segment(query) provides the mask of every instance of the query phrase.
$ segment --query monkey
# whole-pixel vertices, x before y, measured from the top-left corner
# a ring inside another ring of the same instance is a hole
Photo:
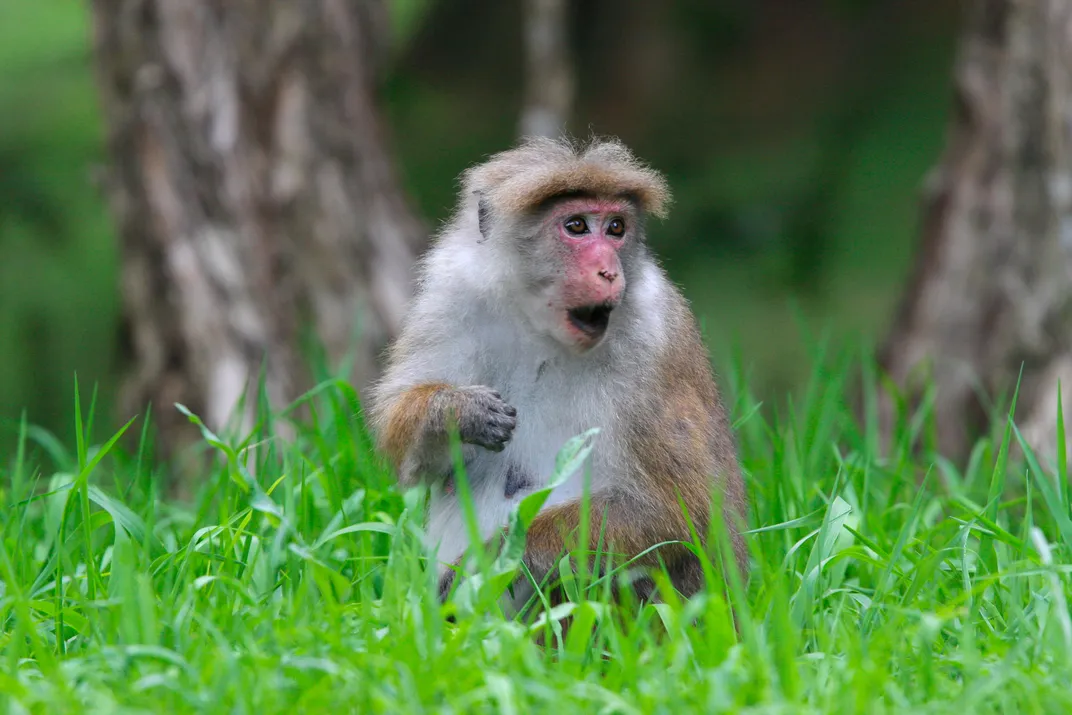
[[[578,535],[586,467],[590,502],[588,544],[646,566],[665,567],[675,590],[689,598],[703,587],[705,578],[699,558],[680,542],[691,542],[690,520],[705,545],[716,494],[739,573],[746,579],[748,556],[741,532],[748,507],[735,438],[691,307],[656,259],[645,237],[649,217],[666,218],[671,197],[667,181],[616,138],[576,139],[529,137],[463,172],[456,210],[418,262],[415,295],[395,341],[387,348],[383,375],[372,387],[367,413],[376,444],[396,471],[401,486],[429,486],[428,545],[437,550],[440,597],[445,598],[469,542],[454,477],[448,430],[456,428],[482,540],[494,546],[519,500],[548,483],[560,448],[572,437],[598,427],[587,464],[556,486],[526,532],[523,563],[537,583],[546,578]],[[642,577],[633,586],[642,598],[652,597],[653,581]]]

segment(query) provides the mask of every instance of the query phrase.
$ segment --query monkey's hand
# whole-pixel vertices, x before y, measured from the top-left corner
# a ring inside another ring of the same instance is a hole
[[[438,586],[438,597],[440,603],[444,603],[447,599],[456,582],[460,582],[464,575],[459,573],[463,568],[466,554],[462,554],[449,565],[439,577]],[[508,526],[503,526],[486,541],[483,548],[493,559],[497,557],[505,544],[509,531]]]
[[[452,396],[461,440],[465,443],[477,445],[494,452],[501,452],[511,438],[517,423],[517,412],[515,408],[504,401],[498,392],[489,387],[480,385],[455,388]]]
[[[454,583],[458,579],[457,570],[461,564],[460,558],[440,575],[438,583],[438,599],[440,604],[445,603],[453,587]]]

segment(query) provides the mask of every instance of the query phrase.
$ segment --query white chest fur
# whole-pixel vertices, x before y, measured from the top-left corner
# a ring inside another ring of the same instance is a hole
[[[525,345],[502,346],[510,356],[497,355],[485,363],[496,368],[483,370],[477,381],[499,390],[505,400],[517,409],[517,427],[503,452],[494,453],[480,448],[470,448],[466,471],[479,520],[481,536],[484,541],[508,521],[510,513],[527,494],[546,485],[553,474],[557,454],[571,438],[594,427],[600,428],[591,457],[551,494],[544,508],[581,497],[587,469],[592,491],[600,489],[612,473],[608,457],[614,450],[600,448],[615,437],[615,407],[607,373],[597,369],[577,371],[575,363],[568,371],[555,361],[564,357],[549,355],[533,344]],[[449,564],[462,554],[469,542],[463,514],[456,494],[441,493],[437,491],[432,498],[428,535],[432,546],[438,545],[438,561]]]

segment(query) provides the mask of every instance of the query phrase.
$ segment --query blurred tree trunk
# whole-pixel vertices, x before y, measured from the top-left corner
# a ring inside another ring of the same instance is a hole
[[[521,136],[558,136],[565,131],[573,104],[574,80],[568,30],[566,0],[524,0],[525,76],[525,96],[520,125]]]
[[[181,401],[216,429],[230,418],[241,393],[255,383],[263,361],[269,398],[277,408],[309,386],[300,349],[309,330],[336,360],[351,347],[359,330],[360,343],[351,377],[359,390],[376,372],[377,352],[396,329],[409,294],[411,265],[424,233],[402,196],[375,101],[377,72],[389,34],[382,1],[365,0],[93,0],[95,51],[112,164],[108,182],[122,246],[122,286],[125,334],[132,363],[121,402],[126,413],[141,411],[151,400],[164,453],[170,455],[196,434],[172,405]]]
[[[1054,456],[1058,379],[1066,391],[1072,387],[1072,106],[1072,3],[1067,0],[977,0],[966,4],[966,19],[955,68],[955,98],[945,154],[928,182],[922,213],[921,244],[912,281],[881,358],[893,378],[910,389],[918,388],[917,378],[930,373],[936,380],[939,447],[950,456],[963,456],[988,416],[979,395],[1011,395],[1022,365],[1024,370],[1016,418],[1027,439],[1046,456]]]

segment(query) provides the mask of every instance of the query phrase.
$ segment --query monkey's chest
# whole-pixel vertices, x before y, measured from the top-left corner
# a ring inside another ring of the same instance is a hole
[[[556,460],[559,453],[571,439],[593,427],[601,427],[605,434],[607,427],[596,420],[579,420],[569,414],[551,413],[549,420],[530,410],[528,419],[523,421],[520,416],[524,412],[518,407],[519,419],[513,437],[502,452],[496,453],[478,450],[470,469],[474,481],[486,482],[489,499],[499,498],[511,502],[519,501],[532,491],[545,487],[555,476]],[[553,503],[568,497],[581,482],[582,470],[576,470],[556,490],[549,501]],[[587,467],[593,472],[592,477],[596,482],[603,461],[597,445]]]
[[[493,452],[477,447],[467,450],[466,471],[482,536],[487,539],[494,531],[508,522],[510,514],[527,495],[548,485],[555,475],[556,457],[570,439],[593,428],[600,428],[590,458],[555,488],[543,508],[582,497],[587,469],[593,491],[600,489],[612,473],[615,406],[605,398],[611,391],[597,379],[564,380],[561,373],[552,368],[540,370],[541,363],[515,353],[515,361],[497,360],[496,365],[515,365],[515,370],[474,376],[477,382],[494,387],[517,411],[517,426],[502,452]],[[461,554],[467,542],[465,525],[457,494],[440,494],[433,496],[429,527],[430,540],[440,545],[439,559],[449,561]]]
[[[589,429],[581,426],[575,418],[561,417],[557,423],[551,420],[530,419],[525,423],[521,422],[522,407],[518,406],[519,421],[513,437],[504,450],[498,453],[476,448],[466,464],[466,471],[482,538],[486,540],[499,528],[507,524],[511,513],[525,496],[547,485],[554,476],[556,456],[569,439]],[[432,543],[438,544],[440,561],[450,562],[457,558],[468,544],[465,521],[456,492],[433,495],[428,533]],[[585,471],[583,467],[573,473],[551,493],[543,508],[580,498],[583,492]],[[598,490],[605,480],[607,461],[598,441],[608,436],[604,430],[597,438],[592,454],[585,467],[590,470],[592,490]]]

